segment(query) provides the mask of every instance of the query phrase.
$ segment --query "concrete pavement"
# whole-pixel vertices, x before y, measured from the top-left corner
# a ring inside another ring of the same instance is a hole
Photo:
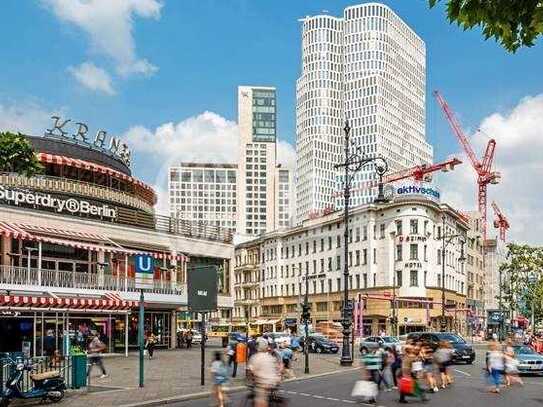
[[[113,406],[126,406],[144,403],[148,405],[156,405],[159,401],[172,402],[188,397],[206,397],[210,389],[210,382],[208,368],[214,351],[224,351],[216,340],[206,350],[206,386],[200,386],[200,350],[198,346],[190,349],[155,351],[155,356],[153,360],[145,359],[145,386],[140,389],[138,385],[138,354],[130,354],[128,358],[120,357],[103,359],[110,377],[103,379],[98,378],[99,370],[95,367],[91,381],[91,388],[69,393],[66,398],[59,406],[80,407],[92,405]],[[326,374],[331,372],[346,370],[339,365],[339,355],[310,354],[310,374]],[[245,365],[239,365],[237,378],[231,380],[229,387],[234,388],[242,388],[245,382]],[[299,355],[297,360],[293,364],[295,375],[300,378],[304,377],[303,370],[303,355]],[[359,366],[357,361],[354,366]]]

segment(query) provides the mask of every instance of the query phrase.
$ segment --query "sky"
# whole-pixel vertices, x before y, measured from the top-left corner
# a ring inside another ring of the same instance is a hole
[[[0,50],[0,130],[11,130],[40,135],[50,126],[50,117],[53,113],[89,124],[91,132],[101,129],[126,139],[133,151],[133,174],[155,187],[160,196],[159,211],[166,212],[166,183],[168,166],[183,161],[235,161],[237,146],[236,88],[240,85],[276,86],[278,97],[279,160],[292,167],[295,157],[295,82],[300,72],[300,17],[324,13],[340,16],[344,7],[361,2],[333,0],[115,0],[3,0],[0,4],[2,46]],[[468,211],[475,208],[476,188],[474,172],[430,93],[435,89],[440,90],[456,113],[479,156],[491,136],[497,140],[496,167],[502,174],[502,184],[489,186],[489,198],[496,200],[511,222],[510,239],[542,245],[543,226],[534,221],[543,208],[540,190],[543,165],[539,157],[543,141],[543,76],[541,70],[543,43],[509,54],[492,40],[484,41],[479,30],[465,32],[446,21],[444,6],[429,10],[424,0],[384,1],[424,39],[427,49],[427,138],[434,146],[435,162],[455,154],[465,162],[453,173],[437,177],[445,200]]]

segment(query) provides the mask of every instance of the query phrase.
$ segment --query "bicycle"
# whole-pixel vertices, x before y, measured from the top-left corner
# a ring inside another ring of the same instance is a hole
[[[268,407],[288,407],[288,399],[280,395],[278,387],[275,387],[270,390],[268,398]],[[248,386],[249,390],[245,397],[241,400],[240,407],[254,407],[255,405],[256,390],[254,385]]]

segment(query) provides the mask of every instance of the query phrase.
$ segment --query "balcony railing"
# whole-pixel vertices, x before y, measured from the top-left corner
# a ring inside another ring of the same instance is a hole
[[[42,269],[32,268],[5,266],[0,266],[0,284],[27,286],[37,286],[46,288],[70,288],[96,290],[134,292],[140,292],[135,286],[135,279],[122,276],[119,277],[107,274],[88,273]],[[153,283],[153,288],[146,291],[159,294],[169,294],[178,295],[184,292],[185,288],[185,284],[178,284],[172,281],[155,279]]]
[[[4,173],[0,175],[0,184],[18,188],[27,188],[44,191],[70,194],[113,202],[152,213],[153,207],[142,199],[124,192],[103,186],[82,181],[58,177],[40,175],[33,177],[28,177],[16,174]]]

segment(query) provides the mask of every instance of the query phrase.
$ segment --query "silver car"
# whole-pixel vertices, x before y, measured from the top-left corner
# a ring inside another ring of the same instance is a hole
[[[399,352],[401,347],[400,342],[397,337],[391,336],[373,336],[363,339],[360,343],[360,353],[365,354],[379,348],[380,344],[382,344],[384,349],[394,349]]]

